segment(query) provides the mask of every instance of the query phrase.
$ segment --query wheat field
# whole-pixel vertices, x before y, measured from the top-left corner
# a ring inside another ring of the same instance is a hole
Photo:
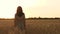
[[[37,19],[39,20],[35,19],[26,19],[26,24],[25,22],[26,26],[26,34],[60,34],[60,19]],[[0,34],[18,34],[16,32],[19,32],[17,31],[18,29],[19,28],[14,28],[14,20],[12,19],[7,19],[3,20],[4,19],[0,20]],[[22,33],[24,34],[24,32]],[[14,31],[14,29],[15,29],[15,30]],[[21,32],[20,31],[20,33],[21,33]]]

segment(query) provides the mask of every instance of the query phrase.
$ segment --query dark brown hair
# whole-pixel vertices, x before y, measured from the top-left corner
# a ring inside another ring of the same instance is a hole
[[[23,7],[19,6],[17,8],[17,13],[20,13],[21,12],[22,14],[23,10],[22,12],[22,8]]]
[[[21,6],[18,6],[17,9],[17,14],[18,16],[22,16],[23,15],[23,11]]]

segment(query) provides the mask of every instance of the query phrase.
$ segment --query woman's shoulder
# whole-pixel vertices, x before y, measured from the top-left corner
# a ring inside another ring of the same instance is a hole
[[[22,17],[25,17],[25,14],[23,13],[24,14],[20,15],[15,14],[15,17],[20,17],[18,18]]]
[[[16,12],[15,16],[18,16],[20,17],[26,14],[22,13],[17,14]]]

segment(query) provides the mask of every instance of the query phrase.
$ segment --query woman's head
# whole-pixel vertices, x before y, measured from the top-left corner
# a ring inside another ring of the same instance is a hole
[[[19,6],[17,8],[17,13],[22,13],[22,8],[23,7]]]

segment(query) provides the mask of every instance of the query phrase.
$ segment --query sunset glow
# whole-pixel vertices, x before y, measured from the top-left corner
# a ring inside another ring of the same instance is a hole
[[[0,18],[14,18],[14,16],[16,12],[17,6],[22,6],[23,10],[23,11],[25,14],[26,18],[33,17],[60,17],[60,0],[0,0]]]

